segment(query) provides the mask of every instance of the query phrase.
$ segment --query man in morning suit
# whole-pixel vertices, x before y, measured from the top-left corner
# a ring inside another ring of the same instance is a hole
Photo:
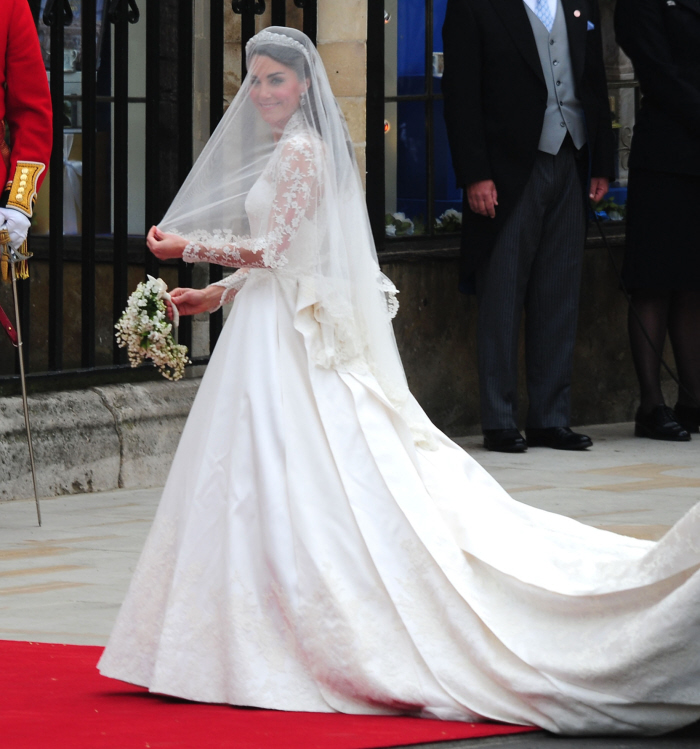
[[[27,0],[0,0],[0,181],[0,228],[8,230],[12,248],[17,249],[24,243],[30,224],[37,193],[45,175],[52,147],[52,117],[50,92],[34,20]],[[6,130],[10,135],[6,141]]]
[[[448,0],[443,34],[445,115],[455,173],[466,194],[462,233],[461,280],[475,282],[478,306],[477,336],[482,428],[485,448],[507,452],[522,452],[532,445],[571,450],[587,449],[592,440],[569,429],[571,378],[586,223],[586,194],[595,201],[603,197],[614,169],[612,130],[605,76],[597,0]],[[518,336],[523,308],[525,312],[527,386],[529,403],[525,440],[517,429],[517,366]]]

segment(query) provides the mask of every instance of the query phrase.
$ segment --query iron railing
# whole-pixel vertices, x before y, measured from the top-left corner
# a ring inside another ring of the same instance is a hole
[[[402,107],[421,107],[421,116],[415,118],[414,124],[422,128],[422,133],[414,139],[422,141],[423,156],[422,173],[413,178],[423,184],[417,187],[423,197],[419,199],[423,206],[421,216],[425,229],[421,234],[422,239],[432,236],[436,215],[436,145],[437,129],[443,129],[442,116],[435,110],[442,97],[439,80],[434,73],[436,43],[435,34],[439,35],[442,18],[435,18],[443,13],[445,2],[437,3],[432,0],[401,7],[398,3],[390,4],[394,12],[387,11],[384,3],[370,4],[368,12],[368,87],[367,122],[367,199],[376,247],[381,251],[385,244],[385,188],[387,176],[385,162],[385,133],[392,128],[396,129],[402,119]],[[413,13],[410,20],[413,27],[422,30],[422,48],[418,53],[422,58],[422,72],[411,85],[402,88],[397,79],[396,92],[386,94],[384,76],[380,74],[385,68],[386,32],[396,28],[400,14]],[[386,113],[391,104],[395,106],[396,118],[392,122]]]

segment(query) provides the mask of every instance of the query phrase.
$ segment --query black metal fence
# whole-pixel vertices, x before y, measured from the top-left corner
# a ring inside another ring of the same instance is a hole
[[[445,2],[437,4],[432,0],[425,0],[420,5],[404,6],[397,2],[369,3],[368,14],[367,64],[370,71],[385,71],[384,75],[368,74],[366,151],[368,168],[367,183],[367,202],[375,243],[379,252],[391,248],[392,242],[386,242],[385,226],[387,178],[396,180],[396,175],[387,175],[386,152],[386,134],[392,128],[396,128],[405,111],[411,109],[417,132],[402,132],[400,137],[412,139],[420,153],[418,174],[409,177],[404,174],[404,185],[411,183],[416,189],[423,207],[420,211],[424,228],[410,239],[424,249],[438,248],[445,243],[444,237],[435,236],[436,202],[436,140],[444,148],[446,144],[442,114],[441,72],[436,70],[436,62],[441,56],[436,57],[435,40],[440,33]],[[386,33],[397,26],[399,14],[408,15],[411,26],[416,32],[414,56],[421,60],[420,73],[408,81],[392,80],[385,70],[388,62],[387,56]],[[394,117],[390,118],[387,110],[393,105]]]
[[[21,283],[21,313],[30,380],[112,376],[128,369],[125,353],[114,345],[113,326],[124,308],[131,289],[146,273],[165,276],[170,285],[192,285],[192,269],[183,263],[160,263],[145,248],[145,234],[163,215],[193,163],[193,26],[194,0],[29,0],[38,28],[49,78],[54,115],[53,149],[49,173],[38,202],[49,205],[46,231],[33,226],[29,239],[33,257],[30,282]],[[242,47],[261,25],[286,25],[291,10],[315,43],[317,20],[317,0],[209,0],[210,131],[214,129],[224,113],[224,18],[227,13],[239,16]],[[81,226],[66,227],[66,172],[78,163],[81,171],[78,193],[67,197],[80,207]],[[18,366],[10,363],[13,354],[0,341],[0,388],[17,380]],[[214,347],[222,326],[222,312],[210,315],[209,348]],[[179,341],[192,348],[192,319],[182,319]],[[81,144],[78,162],[68,152],[74,140]],[[221,267],[210,266],[210,281],[221,279]],[[141,56],[134,57],[132,39],[139,37]],[[245,74],[245,58],[242,54],[241,79]]]
[[[439,74],[435,71],[435,35],[440,32],[444,2],[436,8],[433,0],[426,0],[420,6],[403,7],[398,3],[369,4],[368,33],[368,70],[384,70],[386,65],[386,32],[396,27],[399,15],[408,13],[412,27],[417,30],[415,42],[415,58],[422,58],[421,72],[408,82],[397,80],[391,81],[389,76],[368,76],[367,134],[367,161],[368,165],[367,200],[375,242],[379,251],[385,249],[386,155],[386,132],[397,127],[398,121],[410,109],[420,133],[402,133],[402,137],[413,138],[422,156],[423,164],[419,166],[419,173],[406,181],[414,183],[423,206],[420,213],[425,229],[419,232],[423,239],[433,237],[436,214],[436,161],[435,156],[436,124],[441,133],[443,126],[441,108],[443,99]],[[396,115],[391,122],[387,110],[392,104]]]

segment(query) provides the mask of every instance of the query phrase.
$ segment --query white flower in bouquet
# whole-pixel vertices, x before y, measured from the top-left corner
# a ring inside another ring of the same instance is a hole
[[[181,379],[186,365],[189,361],[186,346],[176,343],[172,335],[173,325],[177,327],[179,317],[176,306],[172,304],[174,323],[168,321],[165,301],[170,299],[165,282],[149,275],[147,281],[141,282],[129,298],[125,311],[116,326],[116,339],[120,348],[127,347],[129,360],[132,367],[138,366],[150,358],[164,377],[174,381]]]

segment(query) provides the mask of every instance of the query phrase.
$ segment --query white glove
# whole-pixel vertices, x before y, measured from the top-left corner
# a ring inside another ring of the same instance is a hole
[[[12,208],[0,208],[0,229],[6,229],[10,237],[10,245],[13,250],[17,250],[23,243],[26,239],[31,223],[30,219],[22,213]]]

